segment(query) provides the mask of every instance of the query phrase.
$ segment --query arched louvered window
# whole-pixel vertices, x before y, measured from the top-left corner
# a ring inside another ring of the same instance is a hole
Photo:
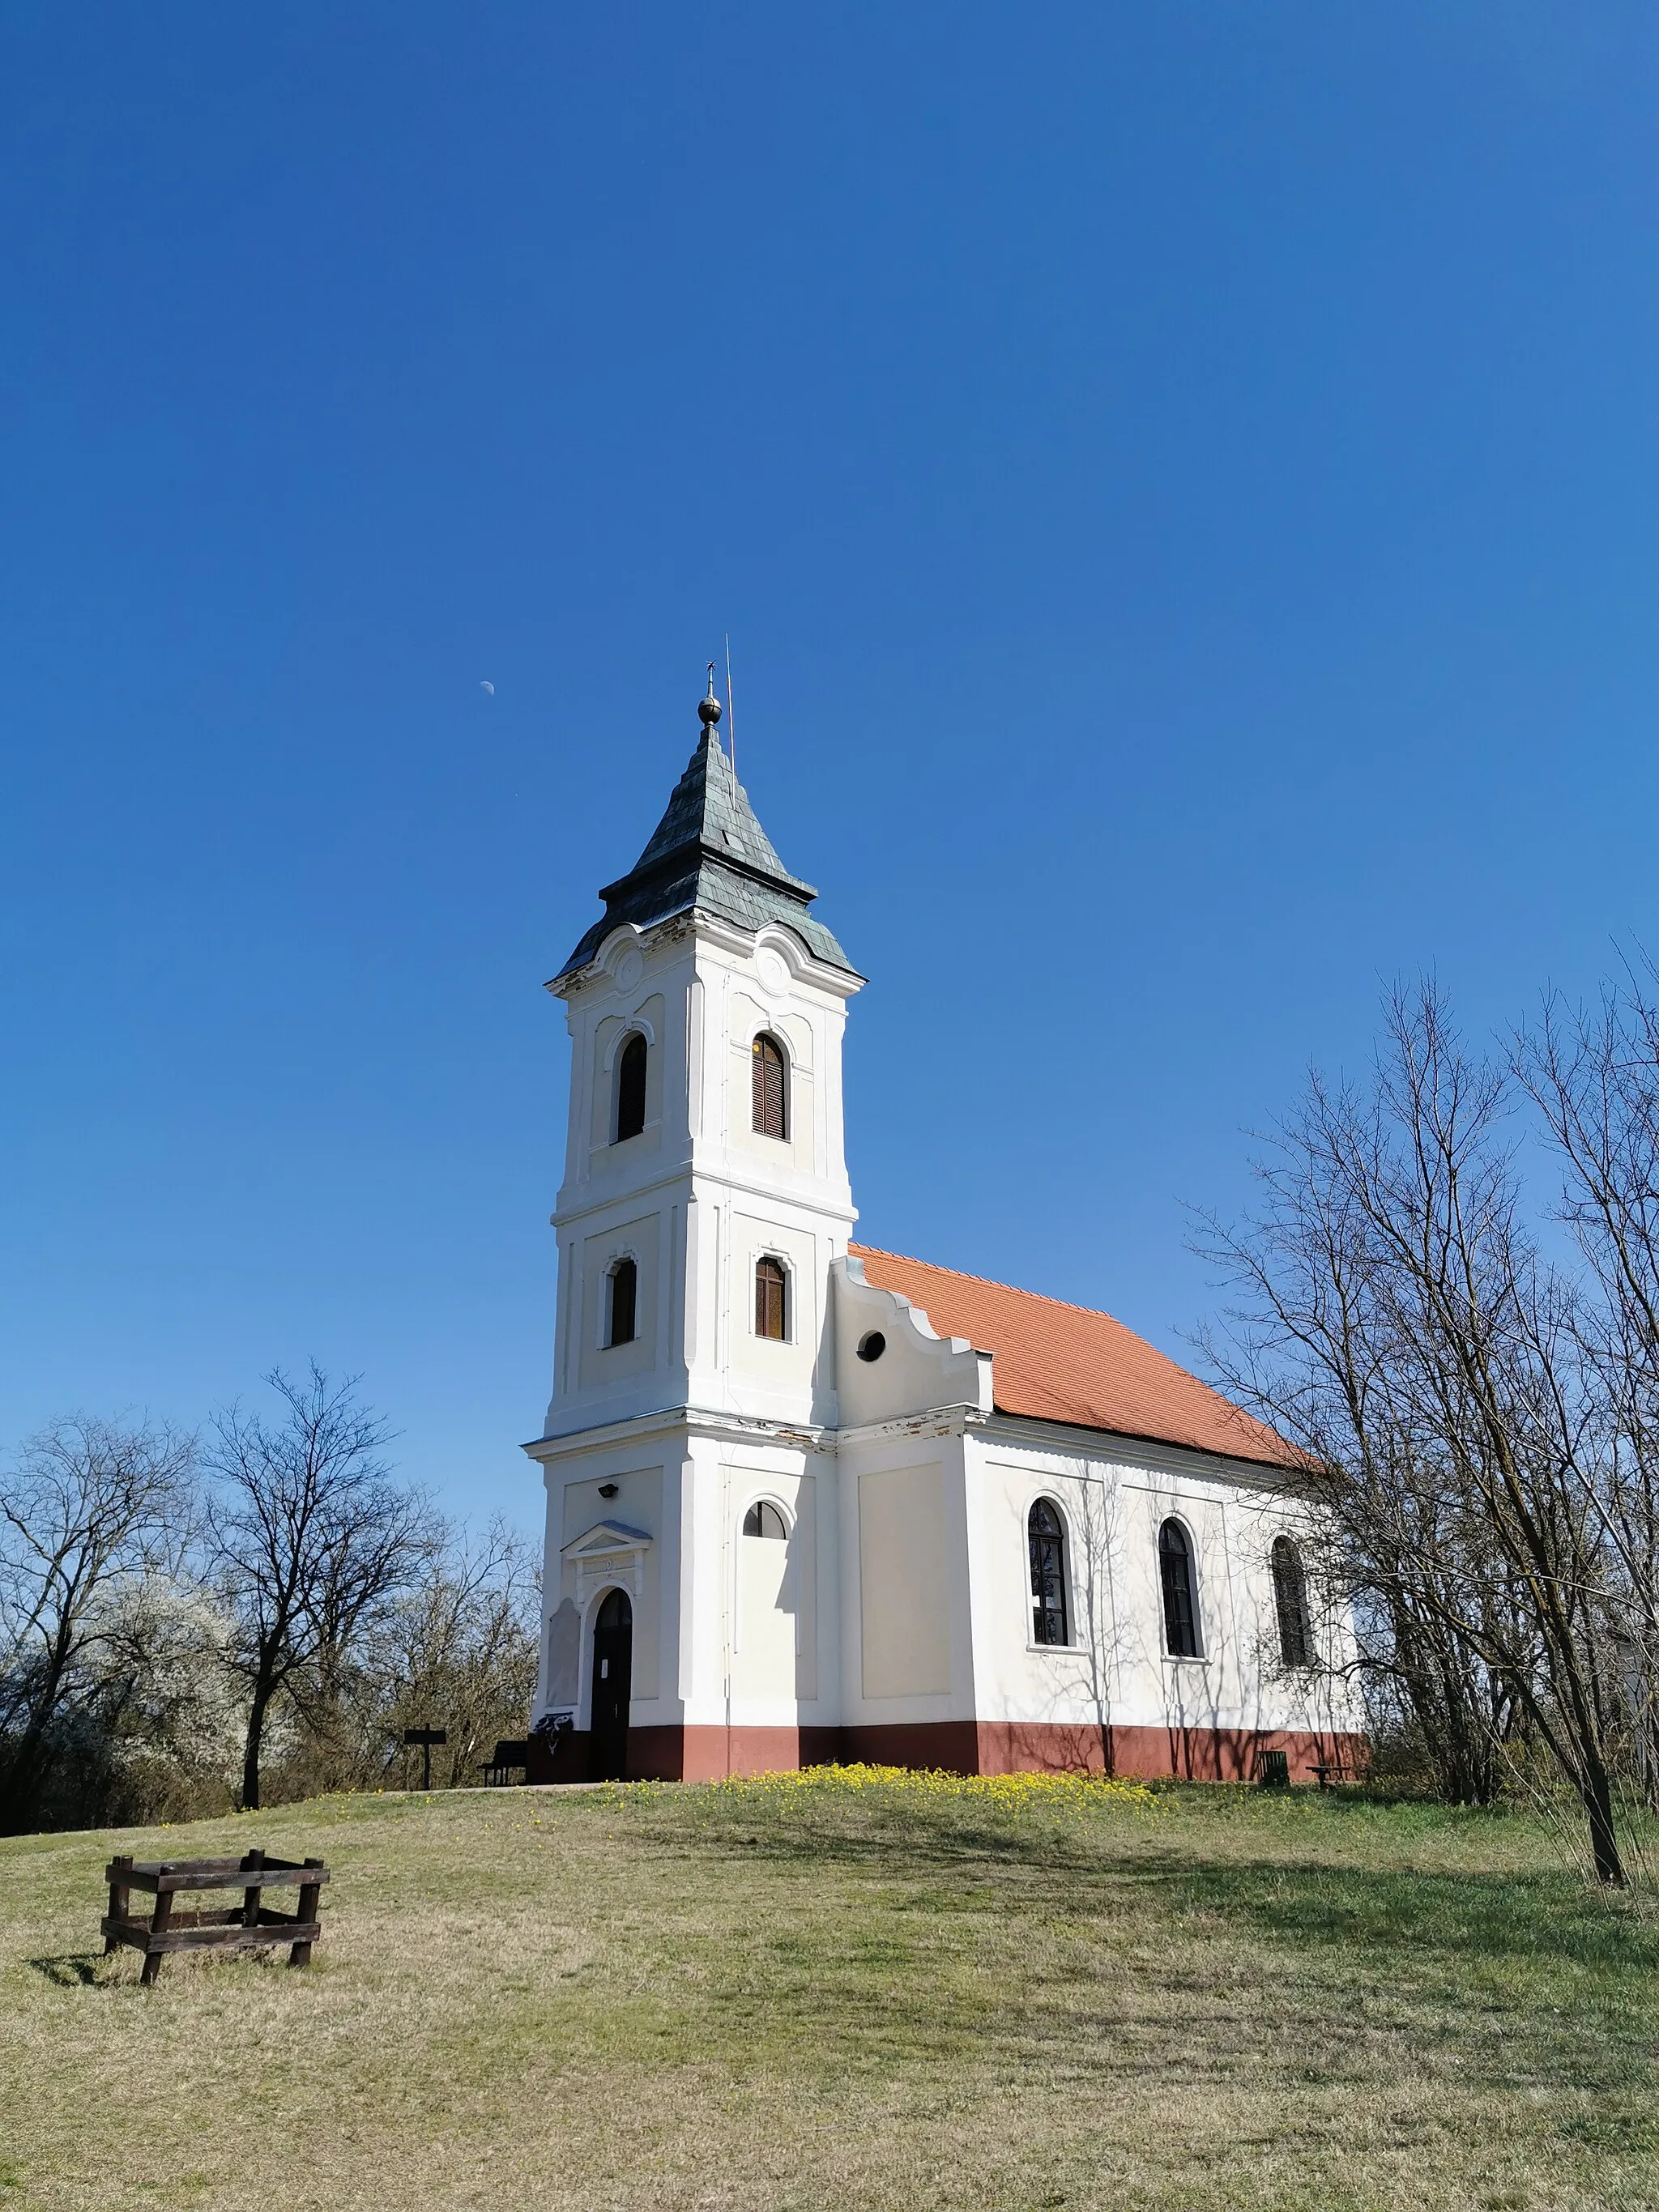
[[[627,1037],[617,1060],[616,1082],[616,1142],[619,1143],[641,1133],[645,1126],[647,1050],[645,1036],[636,1032]]]
[[[637,1302],[637,1267],[632,1257],[617,1260],[608,1272],[606,1345],[614,1347],[633,1341],[636,1336]]]
[[[779,1139],[787,1139],[788,1103],[787,1064],[782,1047],[775,1037],[764,1031],[754,1039],[751,1055],[751,1120],[754,1132]]]
[[[1171,1656],[1196,1658],[1200,1654],[1193,1560],[1189,1537],[1181,1522],[1170,1517],[1163,1522],[1158,1540],[1164,1620],[1165,1649]]]
[[[781,1341],[787,1340],[787,1273],[781,1261],[768,1255],[757,1261],[755,1272],[755,1333],[758,1337]]]
[[[745,1516],[742,1532],[744,1536],[775,1540],[787,1540],[788,1532],[781,1514],[776,1506],[769,1502],[763,1500],[751,1504]]]
[[[1033,1613],[1033,1638],[1037,1644],[1064,1646],[1068,1643],[1067,1597],[1064,1525],[1056,1506],[1048,1499],[1036,1500],[1027,1516]]]
[[[1285,1668],[1303,1668],[1313,1663],[1313,1643],[1308,1603],[1305,1572],[1297,1548],[1290,1537],[1281,1534],[1272,1544],[1270,1559],[1281,1661]]]

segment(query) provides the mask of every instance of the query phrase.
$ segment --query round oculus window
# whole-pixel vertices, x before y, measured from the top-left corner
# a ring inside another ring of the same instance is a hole
[[[884,1334],[873,1330],[862,1337],[857,1346],[857,1358],[867,1363],[873,1362],[880,1358],[887,1346]]]

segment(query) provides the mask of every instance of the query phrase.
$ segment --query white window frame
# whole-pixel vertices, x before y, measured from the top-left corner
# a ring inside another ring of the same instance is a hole
[[[1086,1651],[1091,1646],[1079,1634],[1080,1614],[1077,1601],[1077,1580],[1074,1559],[1074,1525],[1073,1516],[1057,1488],[1039,1483],[1026,1497],[1020,1524],[1026,1650],[1031,1654],[1054,1656]],[[1066,1600],[1068,1639],[1060,1645],[1037,1642],[1031,1630],[1034,1605],[1030,1563],[1030,1524],[1031,1510],[1039,1501],[1051,1504],[1059,1515],[1062,1524],[1062,1558],[1066,1585]]]
[[[1199,1564],[1200,1549],[1195,1532],[1187,1516],[1177,1509],[1159,1511],[1153,1534],[1153,1571],[1161,1656],[1165,1666],[1194,1668],[1208,1666],[1211,1657]],[[1199,1649],[1194,1655],[1176,1654],[1170,1651],[1161,1562],[1161,1536],[1165,1523],[1173,1521],[1180,1527],[1187,1540],[1194,1636]]]
[[[788,1255],[772,1244],[756,1246],[750,1255],[747,1275],[748,1304],[748,1328],[751,1340],[760,1345],[792,1346],[797,1341],[797,1290],[795,1266]],[[784,1271],[784,1334],[779,1340],[761,1335],[755,1324],[755,1297],[757,1270],[762,1260],[774,1259]]]
[[[642,1271],[639,1252],[631,1246],[619,1248],[606,1257],[600,1275],[601,1288],[597,1320],[597,1346],[598,1350],[623,1349],[644,1339],[641,1328]],[[611,1334],[612,1285],[616,1268],[624,1261],[632,1261],[635,1273],[635,1328],[634,1335],[620,1345],[613,1344]]]

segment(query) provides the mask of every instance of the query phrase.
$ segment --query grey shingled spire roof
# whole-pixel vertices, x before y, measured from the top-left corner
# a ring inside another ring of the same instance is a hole
[[[701,739],[650,841],[630,872],[601,890],[606,914],[583,935],[555,982],[588,964],[610,932],[624,922],[643,929],[687,911],[711,914],[751,932],[770,921],[788,927],[817,959],[856,974],[832,933],[806,911],[817,890],[787,870],[757,820],[720,743],[717,729],[721,708],[712,695],[699,707],[704,725]]]

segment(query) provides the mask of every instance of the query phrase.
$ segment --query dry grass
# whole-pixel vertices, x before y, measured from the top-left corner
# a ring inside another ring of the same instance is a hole
[[[0,2205],[73,2212],[154,2206],[273,2212],[356,2207],[1659,2207],[1655,1928],[1583,1890],[1528,1820],[1186,1789],[1147,1810],[1114,1801],[1006,1802],[872,1785],[860,1789],[640,1790],[331,1800],[161,1833],[21,1838],[0,1844]],[[99,1872],[112,1848],[193,1856],[257,1841],[290,1856],[321,1849],[338,1871],[312,1972],[246,1961],[169,1963],[155,1991],[139,1992],[137,1954],[98,1955]]]

